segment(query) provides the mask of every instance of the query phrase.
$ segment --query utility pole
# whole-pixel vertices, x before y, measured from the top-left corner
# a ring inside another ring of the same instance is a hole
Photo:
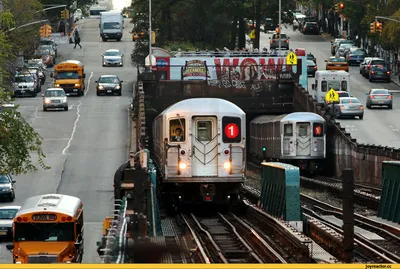
[[[149,34],[149,56],[150,72],[152,72],[152,14],[151,12],[152,8],[151,4],[152,0],[149,0]]]

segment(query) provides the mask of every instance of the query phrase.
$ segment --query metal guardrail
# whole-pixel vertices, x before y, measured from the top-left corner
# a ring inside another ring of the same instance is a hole
[[[105,248],[100,250],[105,253],[101,257],[102,263],[124,263],[125,252],[127,223],[129,222],[127,219],[126,214],[127,202],[125,197],[121,200],[116,200],[114,204],[115,208],[120,208],[114,211],[114,219],[112,222],[111,226],[108,230],[107,235],[103,238],[105,238]]]

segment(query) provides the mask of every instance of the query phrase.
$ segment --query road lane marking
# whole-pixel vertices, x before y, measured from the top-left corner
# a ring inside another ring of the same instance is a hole
[[[399,126],[397,126],[389,125],[389,126],[392,130],[392,131],[396,132],[400,132]]]
[[[72,132],[67,144],[65,148],[63,149],[62,154],[63,155],[65,155],[67,152],[74,137],[74,135],[76,131],[77,124],[79,121],[81,115],[80,114],[80,107],[82,104],[82,102],[86,96],[90,89],[90,81],[93,75],[93,73],[92,71],[89,77],[87,85],[89,85],[88,86],[83,97],[82,97],[77,106],[77,113],[76,111],[77,116],[76,120],[75,120]]]

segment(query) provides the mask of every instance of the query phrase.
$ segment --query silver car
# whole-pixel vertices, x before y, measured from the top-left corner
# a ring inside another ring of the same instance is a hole
[[[66,94],[64,90],[60,88],[48,88],[42,96],[43,98],[43,110],[46,111],[50,108],[56,109],[61,108],[65,110],[66,111],[68,111],[68,97],[66,97],[70,94]]]
[[[358,116],[360,118],[358,119],[363,119],[364,113],[364,107],[361,103],[360,100],[354,97],[341,97],[343,98],[339,98],[339,103],[335,105],[336,118],[345,117],[354,117]]]
[[[108,49],[110,50],[106,50],[102,56],[102,66],[118,66],[123,67],[124,54],[122,54],[119,50],[115,49]]]
[[[392,109],[393,101],[393,97],[391,93],[386,89],[371,89],[368,94],[366,92],[367,98],[366,105],[369,109],[373,106],[386,106],[390,109]]]
[[[0,207],[0,238],[5,239],[12,240],[13,234],[12,235],[12,230],[14,219],[14,218],[18,212],[20,210],[21,206],[2,206],[4,207]]]
[[[365,71],[363,70],[365,70],[367,65],[368,65],[368,62],[373,59],[375,58],[371,57],[367,57],[365,58],[364,59],[364,60],[360,65],[359,73],[363,75]]]

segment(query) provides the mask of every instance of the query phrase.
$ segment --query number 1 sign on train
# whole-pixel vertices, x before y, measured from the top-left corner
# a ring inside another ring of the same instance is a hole
[[[227,124],[225,128],[225,135],[230,139],[235,139],[239,134],[239,126],[234,123],[229,123],[231,124]]]

